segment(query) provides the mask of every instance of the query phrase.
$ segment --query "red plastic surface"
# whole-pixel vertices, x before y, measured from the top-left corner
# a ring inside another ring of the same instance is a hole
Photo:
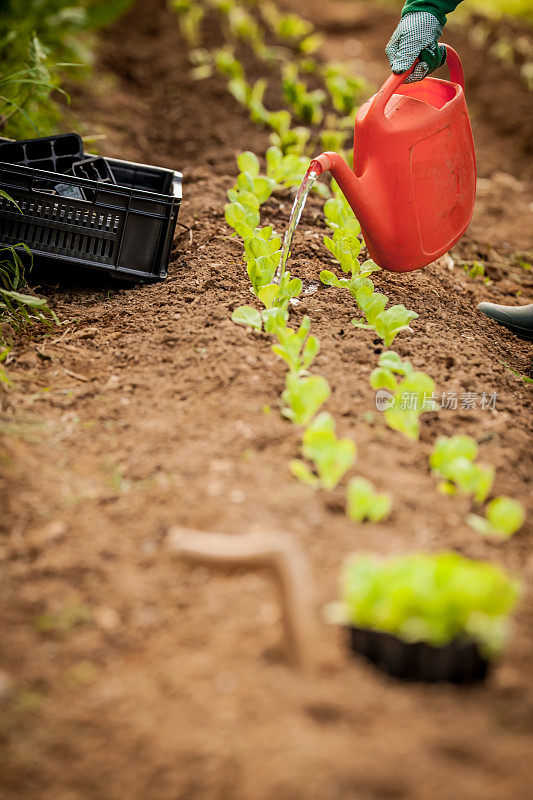
[[[380,267],[396,272],[407,272],[423,267],[447,252],[461,237],[470,223],[474,207],[476,187],[476,161],[472,134],[464,91],[464,75],[459,55],[447,45],[451,82],[431,77],[412,84],[402,84],[415,65],[406,73],[390,76],[376,95],[360,108],[355,123],[353,171],[337,153],[322,153],[313,162],[320,171],[330,170],[358,218],[371,256]]]

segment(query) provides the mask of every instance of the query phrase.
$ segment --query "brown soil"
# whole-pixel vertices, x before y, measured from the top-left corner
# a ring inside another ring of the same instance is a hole
[[[496,410],[443,410],[425,417],[420,443],[412,443],[382,426],[367,379],[382,347],[370,334],[352,329],[353,301],[325,286],[308,295],[293,313],[295,322],[307,311],[323,346],[316,365],[334,389],[327,408],[335,415],[341,435],[352,435],[358,443],[357,471],[394,495],[394,513],[388,522],[369,527],[351,524],[343,514],[342,493],[313,493],[290,478],[286,465],[298,452],[298,432],[277,413],[284,373],[265,338],[231,324],[231,309],[250,299],[238,243],[228,238],[222,207],[235,173],[235,154],[246,148],[264,152],[268,136],[251,125],[219,79],[192,82],[176,20],[159,2],[144,0],[101,38],[99,80],[75,101],[90,130],[106,132],[105,153],[185,170],[185,194],[175,248],[167,281],[132,289],[79,280],[46,290],[63,324],[39,342],[16,339],[9,367],[15,386],[2,396],[3,439],[0,484],[2,627],[0,697],[6,700],[0,730],[1,797],[47,800],[300,800],[456,800],[526,800],[531,786],[533,618],[527,597],[533,569],[530,528],[501,545],[486,541],[464,524],[468,501],[440,496],[426,462],[434,436],[462,431],[480,440],[482,459],[497,466],[497,492],[516,496],[531,508],[530,387],[510,370],[528,374],[532,349],[475,312],[481,298],[512,304],[531,297],[530,274],[518,266],[514,254],[532,248],[530,214],[533,195],[526,126],[506,125],[527,97],[515,77],[491,66],[491,93],[485,88],[486,58],[469,50],[458,31],[449,37],[465,55],[482,184],[474,222],[455,253],[467,259],[487,257],[491,286],[470,279],[447,259],[407,277],[381,273],[375,282],[395,301],[419,312],[412,334],[398,337],[396,350],[433,376],[440,391],[498,393]],[[179,562],[168,553],[167,533],[173,525],[230,533],[284,531],[294,538],[310,557],[319,605],[335,598],[340,565],[351,551],[456,550],[470,557],[490,559],[523,577],[526,589],[510,648],[485,685],[464,689],[396,683],[348,653],[337,630],[322,625],[316,644],[318,670],[307,678],[290,668],[283,650],[277,600],[270,579],[238,572],[230,576]],[[381,51],[396,17],[367,3],[313,2],[300,6],[328,35],[323,55],[338,58],[357,52],[358,67],[376,84],[387,74]],[[319,200],[312,198],[297,236],[291,270],[311,286],[329,260],[318,238],[324,227]],[[282,231],[292,202],[288,192],[266,204],[266,218]],[[490,102],[497,86],[506,86],[495,110]],[[210,25],[209,44],[219,41],[216,25]]]

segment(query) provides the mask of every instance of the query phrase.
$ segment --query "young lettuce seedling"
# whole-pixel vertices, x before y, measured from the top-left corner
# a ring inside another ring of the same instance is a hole
[[[322,106],[326,97],[325,92],[319,89],[312,91],[308,91],[304,82],[298,79],[298,66],[294,63],[288,63],[283,66],[282,81],[282,85],[284,97],[289,106],[293,109],[296,115],[308,124],[315,125],[319,125],[323,117],[323,111]]]
[[[290,188],[299,185],[309,166],[309,161],[306,157],[298,155],[294,153],[283,155],[282,151],[277,146],[270,146],[266,153],[267,169],[267,175],[269,179],[273,180],[276,185],[286,188]]]
[[[227,10],[227,22],[231,36],[227,37],[230,41],[237,39],[249,43],[254,51],[261,53],[264,46],[262,30],[254,18],[241,6],[234,5]]]
[[[392,404],[384,413],[386,423],[392,429],[402,433],[413,440],[418,440],[420,432],[420,417],[423,413],[434,410],[434,402],[433,397],[435,389],[434,381],[427,375],[421,372],[411,372],[400,382],[394,395]]]
[[[256,197],[260,205],[264,203],[271,195],[276,183],[273,178],[260,175],[260,166],[259,161],[256,155],[250,151],[246,151],[237,156],[237,162],[240,172],[235,189],[239,190],[239,193],[248,192]]]
[[[320,376],[302,376],[288,371],[286,378],[286,388],[281,396],[286,406],[282,409],[282,414],[298,425],[306,426],[330,395],[330,388],[326,379]]]
[[[322,412],[309,425],[304,432],[302,449],[304,457],[312,462],[318,474],[318,482],[326,489],[334,489],[354,463],[356,456],[356,446],[354,442],[348,439],[337,439],[335,432],[335,423],[330,413]],[[316,480],[311,472],[304,462],[296,460],[291,463],[291,470],[295,476],[304,482],[312,485]]]
[[[490,466],[483,466],[476,463],[478,450],[477,443],[471,437],[458,435],[449,438],[445,437],[439,437],[430,456],[430,465],[433,471],[445,479],[439,488],[446,493],[453,494],[457,489],[463,493],[472,497],[476,503],[482,503],[487,498],[494,480],[494,468]]]
[[[311,323],[309,317],[305,315],[297,332],[287,327],[279,329],[276,333],[278,340],[278,344],[272,345],[272,350],[284,360],[287,364],[291,373],[301,375],[308,370],[320,349],[320,344],[318,339],[312,335],[308,335]]]
[[[205,8],[198,2],[193,2],[193,0],[171,0],[171,8],[178,16],[179,25],[181,32],[189,47],[193,48],[198,47],[200,40],[200,30],[202,21],[205,15]]]
[[[364,323],[359,320],[352,320],[352,324],[356,327],[375,331],[388,347],[392,344],[395,338],[401,331],[409,329],[409,322],[419,317],[417,313],[407,309],[402,305],[395,305],[385,309],[388,299],[385,295],[378,293],[373,293],[361,303],[357,300],[360,307],[364,312],[368,322]]]
[[[214,51],[213,56],[215,65],[218,71],[227,78],[234,79],[244,79],[245,77],[244,69],[241,63],[235,55],[232,46],[225,46]]]
[[[329,63],[323,69],[323,76],[334,108],[339,112],[346,115],[350,114],[353,110],[358,100],[368,89],[368,84],[363,79],[353,75],[347,71],[345,66],[341,64]]]
[[[380,494],[375,491],[373,485],[368,481],[363,478],[359,477],[351,480],[348,485],[347,494],[347,513],[351,520],[355,522],[362,522],[366,520],[373,522],[381,521],[389,516],[392,506],[392,501],[390,495],[385,493]]]
[[[523,505],[519,502],[506,496],[502,496],[494,499],[486,506],[486,516],[482,517],[473,514],[467,515],[467,521],[470,526],[484,535],[500,539],[505,539],[509,538],[517,532],[522,526],[525,520],[525,511]]]
[[[270,140],[273,145],[279,148],[284,155],[293,154],[300,156],[304,154],[312,132],[307,128],[301,126],[290,128],[291,119],[289,114],[286,124],[280,125],[270,134]]]
[[[413,368],[409,361],[402,361],[400,356],[395,351],[385,351],[380,356],[378,363],[378,367],[373,370],[370,377],[370,383],[372,387],[376,391],[383,388],[395,393],[398,387],[396,376],[405,376],[409,375],[413,372]]]
[[[401,359],[395,351],[386,351],[379,357],[378,366],[370,375],[370,384],[374,390],[386,389],[391,395],[391,403],[384,413],[385,420],[389,427],[400,432],[413,439],[418,439],[420,426],[419,419],[422,413],[434,410],[434,402],[433,397],[435,385],[432,379],[424,373],[414,371],[409,361]]]

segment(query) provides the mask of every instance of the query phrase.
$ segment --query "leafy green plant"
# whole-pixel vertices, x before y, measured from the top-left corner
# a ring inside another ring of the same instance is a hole
[[[314,32],[312,23],[295,14],[288,13],[288,14],[281,13],[275,3],[269,2],[262,2],[260,5],[260,12],[273,33],[280,39],[285,41],[294,46],[301,52],[305,54],[310,54],[316,51],[322,42],[322,37]]]
[[[420,417],[422,413],[433,410],[435,385],[432,379],[424,373],[415,371],[409,361],[401,359],[399,355],[393,351],[384,351],[378,361],[378,367],[371,372],[370,383],[374,390],[386,389],[390,394],[389,404],[384,413],[386,423],[391,429],[396,430],[415,440],[419,438],[420,426]]]
[[[486,507],[486,514],[484,518],[473,514],[468,515],[467,522],[476,530],[485,535],[501,539],[505,539],[509,538],[517,532],[522,526],[525,520],[525,511],[523,505],[519,502],[511,498],[505,496],[501,496],[493,499]]]
[[[284,14],[280,12],[276,4],[272,2],[262,2],[260,6],[260,10],[263,17],[271,29],[279,39],[285,39],[295,43],[309,35],[313,30],[313,26],[310,22],[295,14]]]
[[[320,133],[320,147],[322,151],[334,151],[343,155],[345,146],[349,135],[346,130],[331,129],[325,128]]]
[[[284,155],[293,153],[300,156],[304,153],[308,144],[311,135],[311,131],[307,128],[302,126],[291,127],[291,119],[289,113],[288,117],[282,118],[278,123],[276,128],[270,135],[270,140],[272,144],[279,148]]]
[[[264,203],[271,195],[273,190],[276,186],[276,182],[273,178],[260,175],[260,165],[259,160],[253,152],[249,151],[245,151],[237,157],[237,162],[240,171],[235,189],[239,193],[248,192],[256,197],[260,205]]]
[[[354,298],[360,285],[357,279],[366,277],[375,271],[379,271],[379,267],[370,259],[360,264],[358,259],[362,246],[362,242],[360,238],[361,228],[350,207],[340,192],[334,186],[335,196],[328,199],[324,205],[324,212],[327,224],[333,232],[331,237],[323,236],[323,242],[332,255],[337,259],[344,273],[351,274],[351,278],[338,278],[331,270],[321,270],[320,275],[320,281],[326,285],[349,289]]]
[[[204,18],[206,11],[205,7],[201,3],[194,0],[170,0],[171,9],[177,14],[181,32],[185,40],[189,47],[198,47],[201,36],[201,24]]]
[[[378,367],[373,370],[370,377],[370,382],[372,387],[375,391],[384,388],[394,393],[398,390],[398,382],[396,376],[406,376],[412,374],[413,368],[410,362],[406,360],[402,361],[401,357],[395,351],[384,351],[380,356],[378,362]]]
[[[475,640],[486,657],[494,657],[505,645],[509,627],[508,617],[518,599],[520,586],[501,569],[491,564],[467,559],[455,553],[443,553],[435,555],[413,554],[382,560],[368,556],[355,557],[348,562],[342,578],[344,604],[348,620],[354,626],[391,633],[408,642],[422,641],[435,646],[444,646],[457,639]]]
[[[278,339],[278,343],[272,346],[272,350],[285,361],[291,373],[301,375],[307,371],[314,360],[320,349],[320,344],[318,339],[314,336],[309,334],[311,322],[309,317],[305,316],[297,331],[287,327],[278,329],[276,333]]]
[[[282,86],[284,97],[289,106],[294,110],[295,114],[307,124],[318,125],[321,123],[323,116],[323,104],[326,98],[325,92],[320,89],[309,91],[303,81],[299,80],[298,75],[298,66],[294,63],[288,63],[284,65],[282,73]]]
[[[302,451],[305,458],[312,462],[318,474],[318,481],[305,463],[297,460],[292,461],[290,467],[294,475],[304,482],[309,484],[318,483],[326,489],[334,489],[353,464],[356,457],[356,447],[354,442],[349,439],[338,439],[335,432],[335,423],[332,416],[326,412],[322,412],[309,424],[303,435]]]
[[[385,308],[388,299],[384,294],[373,292],[367,296],[363,291],[359,293],[357,301],[360,308],[365,313],[366,323],[359,320],[352,320],[352,324],[356,327],[375,331],[388,347],[392,344],[395,338],[400,332],[409,329],[409,322],[419,317],[417,313],[406,308],[400,304]]]
[[[348,485],[347,492],[347,513],[351,520],[355,522],[362,522],[366,520],[373,522],[381,521],[389,516],[392,506],[392,501],[390,495],[385,493],[377,493],[370,481],[365,480],[364,478],[359,477],[351,480]]]
[[[285,405],[282,410],[283,415],[298,425],[306,426],[330,395],[330,388],[326,379],[321,376],[303,376],[288,371],[286,378],[286,387],[282,395],[282,399]]]
[[[263,33],[261,28],[254,18],[244,7],[237,5],[233,5],[228,8],[226,17],[230,35],[230,40],[238,39],[251,45],[253,49],[257,51],[261,54],[263,46]]]
[[[60,110],[56,102],[60,94],[65,95],[60,86],[64,70],[71,67],[88,66],[90,59],[86,33],[107,24],[126,10],[133,0],[79,0],[75,3],[70,0],[40,0],[36,3],[25,0],[10,0],[1,4],[0,19],[0,58],[2,65],[0,81],[0,113],[7,135],[18,138],[35,135],[37,129],[41,135],[47,134],[59,119]]]
[[[322,72],[331,100],[333,107],[339,112],[346,115],[352,113],[359,99],[364,93],[368,91],[368,85],[365,80],[348,72],[344,65],[330,62],[323,68]]]
[[[466,495],[472,496],[476,503],[483,503],[490,492],[494,479],[494,468],[488,465],[484,467],[475,462],[478,452],[477,443],[471,437],[460,435],[449,437],[439,437],[434,446],[430,459],[430,465],[433,471],[443,478],[444,482],[440,487],[442,491],[452,495],[457,489]]]
[[[267,167],[267,176],[274,181],[276,185],[286,188],[290,188],[299,185],[309,166],[309,161],[306,157],[291,153],[284,154],[280,148],[276,146],[272,146],[268,148],[266,155]]]
[[[16,246],[0,246],[0,334],[2,322],[8,321],[17,331],[32,324],[41,323],[50,324],[58,321],[56,315],[49,307],[45,299],[19,291],[26,286],[25,272],[21,252],[25,252],[31,261],[31,252],[25,244],[21,243]]]
[[[250,306],[241,306],[233,311],[231,319],[234,323],[253,328],[258,331],[262,331],[262,319],[260,311]]]

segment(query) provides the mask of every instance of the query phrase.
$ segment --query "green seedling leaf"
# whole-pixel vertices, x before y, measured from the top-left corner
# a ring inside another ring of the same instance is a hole
[[[341,285],[339,280],[337,276],[332,272],[328,270],[324,270],[320,272],[320,279],[323,284],[329,286],[333,286],[338,287]]]
[[[386,424],[392,429],[402,433],[413,440],[418,440],[420,431],[419,416],[419,412],[413,410],[401,409],[399,405],[395,405],[387,409],[384,413]]]
[[[259,201],[255,195],[248,191],[244,190],[239,190],[238,188],[234,188],[227,191],[228,199],[233,203],[237,203],[245,208],[257,211],[259,211]]]
[[[249,151],[245,151],[237,157],[237,164],[241,173],[248,173],[253,177],[259,176],[260,171],[260,165],[259,160],[253,152]]]
[[[475,502],[480,503],[484,501],[488,495],[492,486],[494,478],[494,468],[490,466],[485,467],[477,464],[466,458],[460,457],[450,464],[451,478],[459,489],[465,494],[474,498]]]
[[[387,296],[378,292],[374,292],[368,299],[365,304],[364,310],[367,321],[372,327],[375,327],[377,323],[377,317],[383,312],[388,301]]]
[[[292,474],[302,483],[316,488],[319,484],[319,480],[312,472],[306,463],[297,459],[295,459],[290,461],[289,467]]]
[[[316,354],[319,350],[319,341],[311,335],[305,344],[304,343],[307,335],[310,329],[310,318],[305,315],[297,332],[286,327],[277,331],[278,343],[272,346],[273,352],[280,356],[288,365],[291,373],[299,374],[305,371],[310,365]]]
[[[302,365],[304,370],[308,370],[320,350],[320,343],[318,339],[313,336],[309,336],[307,341],[305,344],[302,355]]]
[[[364,312],[367,304],[374,293],[374,285],[371,279],[367,277],[355,277],[350,282],[350,293],[355,299],[360,309]]]
[[[304,433],[302,450],[305,457],[314,463],[324,489],[331,489],[335,487],[355,461],[356,449],[355,443],[348,439],[337,439],[335,432],[335,424],[330,414],[324,412],[314,419]]]
[[[246,207],[239,203],[231,203],[225,205],[225,218],[229,226],[236,230],[239,223],[245,224],[248,228],[255,229],[259,224],[259,212],[256,208]]]
[[[520,502],[505,496],[493,499],[487,506],[486,515],[491,527],[492,532],[505,538],[509,538],[521,528],[525,520],[525,511],[523,506]]]
[[[318,376],[301,377],[289,372],[286,379],[286,388],[283,393],[282,398],[286,405],[282,412],[287,417],[297,424],[306,426],[330,395],[329,385],[325,378]]]
[[[508,497],[503,496],[494,499],[488,505],[486,511],[486,517],[480,517],[472,514],[467,516],[467,522],[476,530],[484,535],[501,539],[505,539],[509,538],[521,528],[525,520],[525,510],[521,503]]]
[[[451,466],[456,459],[461,458],[467,459],[472,462],[477,458],[478,452],[478,446],[476,441],[472,437],[461,435],[457,435],[450,437],[439,437],[434,446],[430,459],[430,465],[433,470],[447,479],[453,479],[453,470]]]
[[[367,519],[372,522],[380,521],[389,516],[392,506],[392,501],[390,496],[384,493],[382,494],[377,493],[370,482],[362,478],[354,478],[349,482],[347,492],[347,513],[351,520],[355,522],[362,522]]]
[[[405,308],[403,305],[395,305],[377,315],[375,324],[377,333],[383,340],[387,347],[391,345],[397,334],[409,327],[409,322],[418,317],[418,314]]]
[[[397,382],[391,370],[379,367],[372,371],[370,378],[371,387],[376,391],[383,388],[395,393],[397,389]]]
[[[278,333],[286,328],[288,314],[287,309],[283,307],[276,306],[269,309],[266,309],[261,312],[262,319],[264,324],[265,331],[278,336]]]
[[[233,322],[253,328],[258,331],[261,331],[262,327],[262,317],[260,312],[255,308],[248,306],[242,306],[234,310],[231,318]]]
[[[384,351],[380,356],[378,362],[379,366],[390,371],[395,374],[406,376],[412,373],[413,369],[409,361],[405,360],[403,362],[401,358],[395,351]]]
[[[251,93],[251,88],[245,79],[237,77],[230,80],[227,85],[228,90],[237,101],[239,103],[244,106],[248,106],[250,101]]]
[[[275,284],[269,284],[259,289],[257,293],[257,297],[264,305],[268,309],[272,308],[274,305],[279,293],[279,285]]]

